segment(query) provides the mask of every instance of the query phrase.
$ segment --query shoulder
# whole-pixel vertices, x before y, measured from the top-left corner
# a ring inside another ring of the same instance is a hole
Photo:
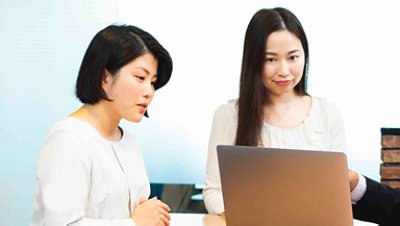
[[[321,116],[331,116],[340,115],[340,111],[336,104],[331,101],[327,99],[322,97],[312,96],[312,107],[313,111]]]
[[[214,116],[233,116],[237,115],[238,108],[237,103],[237,99],[231,99],[233,100],[229,100],[225,103],[219,106],[215,111]]]
[[[42,154],[47,153],[64,153],[66,155],[76,154],[77,155],[83,155],[93,149],[87,147],[92,147],[94,143],[100,143],[96,133],[97,131],[87,123],[71,117],[67,117],[56,123],[54,127],[50,131],[42,147]]]
[[[50,131],[46,139],[41,148],[39,160],[39,171],[42,171],[46,169],[57,169],[61,166],[81,164],[82,166],[90,164],[90,160],[95,152],[92,144],[96,142],[91,133],[90,129],[86,128],[85,124],[79,125],[79,121],[75,122],[76,119],[66,118],[55,124],[55,126]],[[102,146],[98,146],[96,150]]]
[[[72,117],[67,117],[56,123],[54,127],[50,130],[48,137],[48,139],[55,136],[59,136],[73,140],[77,141],[79,140],[83,140],[88,137],[92,136],[94,135],[96,131],[89,124],[78,119],[76,119]]]
[[[237,124],[238,112],[237,100],[229,100],[229,101],[221,105],[215,110],[213,118],[213,126],[217,126],[218,125],[224,127],[225,129],[228,127],[232,127],[233,128]]]
[[[67,117],[56,123],[50,131],[47,140],[52,138],[55,137],[59,137],[59,136],[67,138],[68,137],[72,139],[75,138],[79,138],[81,134],[86,134],[83,132],[83,125],[77,121],[78,120],[71,117]]]

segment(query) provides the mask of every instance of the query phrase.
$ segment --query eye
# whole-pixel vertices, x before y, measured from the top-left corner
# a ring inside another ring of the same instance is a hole
[[[269,57],[268,57],[264,60],[268,63],[272,63],[275,62],[275,58]]]
[[[145,80],[145,77],[144,76],[136,75],[135,76],[138,80],[143,81]]]
[[[297,59],[298,58],[300,57],[297,55],[293,55],[288,58],[292,61],[293,61]]]

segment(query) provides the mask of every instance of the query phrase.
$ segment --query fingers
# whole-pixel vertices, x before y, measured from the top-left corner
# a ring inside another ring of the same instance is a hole
[[[154,209],[159,217],[161,225],[166,226],[170,225],[169,220],[170,222],[171,218],[169,214],[170,208],[167,204],[164,203],[156,197],[154,197],[146,201],[150,204],[153,205]]]
[[[149,201],[154,202],[154,204],[164,209],[164,210],[169,212],[170,211],[170,207],[166,204],[160,200],[156,197],[151,198]]]
[[[159,209],[158,210],[159,214],[160,214],[166,218],[166,219],[171,220],[170,216],[168,212],[168,211],[165,210],[165,209],[158,207]]]
[[[160,200],[157,201],[159,201],[158,205],[164,209],[164,210],[169,212],[170,211],[170,207],[166,204],[164,203]]]
[[[156,198],[152,200],[157,207],[157,210],[160,215],[160,220],[162,221],[163,225],[167,226],[170,225],[170,221],[171,219],[169,213],[170,209],[169,206]]]
[[[157,207],[157,211],[167,219],[170,220],[170,216],[168,212],[170,211],[170,207],[166,204],[161,201],[162,200],[154,199],[149,200],[155,203],[153,204]]]
[[[158,222],[160,223],[156,224],[162,226],[166,226],[170,225],[169,222],[171,218],[168,212],[171,211],[171,210],[168,205],[164,203],[156,197],[154,197],[150,199],[142,198],[140,199],[139,204],[147,206],[148,211],[152,212],[152,214],[157,223]]]
[[[163,225],[167,225],[166,226],[170,225],[170,217],[168,213],[166,215],[162,214],[161,216],[160,214],[160,220],[162,221]]]
[[[168,205],[164,203],[160,200],[155,197],[148,199],[142,197],[139,201],[139,205],[135,208],[134,213],[132,218],[137,225],[169,226],[171,218],[169,214],[170,209]]]

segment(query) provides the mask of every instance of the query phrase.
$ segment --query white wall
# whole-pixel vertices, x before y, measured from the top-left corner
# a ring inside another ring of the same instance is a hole
[[[251,17],[260,7],[285,6],[294,12],[302,22],[309,39],[311,59],[309,79],[309,92],[313,95],[325,97],[336,103],[342,111],[347,134],[349,166],[375,179],[379,179],[380,150],[380,127],[400,127],[399,74],[396,70],[399,62],[400,38],[397,22],[400,18],[393,1],[380,1],[379,5],[362,1],[337,1],[318,3],[311,1],[201,1],[195,3],[186,3],[177,0],[165,1],[130,1],[126,0],[106,1],[24,1],[2,0],[0,6],[0,110],[0,225],[26,225],[29,219],[32,202],[36,165],[41,145],[52,125],[80,106],[74,95],[74,86],[80,62],[88,44],[97,31],[114,22],[134,24],[152,33],[170,52],[174,61],[174,71],[170,84],[158,91],[149,111],[151,117],[138,124],[123,123],[125,127],[139,136],[145,156],[150,179],[154,182],[185,183],[203,183],[208,139],[213,111],[219,105],[237,96],[244,33]]]

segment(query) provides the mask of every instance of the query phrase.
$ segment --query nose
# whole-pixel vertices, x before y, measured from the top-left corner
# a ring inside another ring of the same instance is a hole
[[[146,83],[143,89],[143,93],[144,97],[146,97],[148,99],[152,98],[154,94],[155,91],[154,86],[152,83],[153,82],[146,82]]]
[[[284,60],[282,60],[278,66],[278,75],[283,77],[287,77],[290,73],[290,65]]]

